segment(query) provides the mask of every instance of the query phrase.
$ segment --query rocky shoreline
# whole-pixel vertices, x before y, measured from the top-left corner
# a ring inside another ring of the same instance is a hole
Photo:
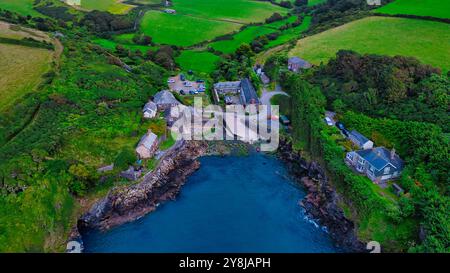
[[[305,189],[307,194],[305,198],[299,202],[310,218],[318,221],[321,226],[325,226],[333,240],[336,242],[338,246],[350,252],[368,252],[365,248],[365,244],[357,239],[354,223],[345,217],[344,213],[338,204],[341,198],[330,184],[325,172],[320,165],[315,162],[307,162],[300,154],[293,151],[290,143],[282,140],[278,151],[278,157],[286,163],[291,173],[302,185]]]
[[[201,166],[197,158],[206,154],[208,146],[206,142],[198,141],[180,141],[166,153],[158,165],[155,170],[145,175],[139,183],[131,186],[112,189],[107,196],[99,201],[86,213],[78,220],[77,227],[74,228],[69,237],[69,241],[75,241],[82,242],[81,233],[86,230],[93,229],[106,230],[112,227],[133,221],[155,210],[159,203],[169,200],[173,200],[178,194],[187,177],[197,170]]]
[[[131,186],[111,190],[106,197],[97,202],[92,208],[79,219],[77,225],[70,234],[69,241],[77,241],[82,244],[81,232],[92,229],[106,230],[112,227],[133,221],[155,210],[160,202],[175,199],[188,176],[200,168],[199,157],[210,154],[223,154],[216,146],[210,147],[207,142],[199,141],[183,141],[178,143],[166,153],[154,171],[145,175],[141,182]],[[281,141],[279,150],[277,154],[288,166],[291,172],[305,188],[307,195],[300,203],[310,217],[318,221],[321,225],[326,226],[331,236],[339,246],[347,250],[358,252],[365,251],[364,244],[357,239],[353,223],[345,217],[343,212],[337,205],[339,197],[329,183],[320,166],[314,162],[308,164],[298,153],[292,152],[291,144]]]

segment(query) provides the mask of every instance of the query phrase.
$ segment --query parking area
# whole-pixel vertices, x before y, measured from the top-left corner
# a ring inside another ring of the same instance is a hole
[[[176,76],[168,78],[168,85],[171,91],[176,92],[177,92],[181,95],[194,94],[204,93],[206,88],[205,89],[205,84],[203,80],[190,81],[185,78],[183,74],[181,74]]]

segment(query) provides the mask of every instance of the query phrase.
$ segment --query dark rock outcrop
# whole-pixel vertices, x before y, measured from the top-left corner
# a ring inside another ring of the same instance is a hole
[[[186,178],[200,167],[200,163],[196,159],[206,153],[207,149],[207,143],[199,141],[183,141],[178,143],[166,153],[154,171],[145,175],[141,182],[135,185],[113,189],[107,196],[98,202],[85,214],[78,220],[78,226],[80,230],[89,229],[105,229],[135,220],[156,209],[157,205],[161,202],[174,199],[179,192],[181,187],[185,182]]]
[[[354,223],[346,218],[342,210],[338,205],[340,197],[330,184],[324,170],[315,162],[309,163],[302,158],[300,154],[293,151],[291,145],[285,141],[281,141],[279,151],[280,158],[287,163],[290,170],[293,175],[304,187],[307,193],[306,197],[300,201],[300,205],[305,209],[309,217],[318,221],[320,225],[325,226],[337,245],[348,251],[357,252],[365,252],[365,245],[357,239]]]

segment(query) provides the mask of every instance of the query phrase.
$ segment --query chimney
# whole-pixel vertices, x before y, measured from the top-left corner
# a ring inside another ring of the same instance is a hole
[[[147,134],[147,135],[151,135],[152,133],[151,129],[148,129]]]
[[[395,149],[394,147],[391,151],[390,156],[391,156],[391,160],[394,159],[394,158],[396,154]]]

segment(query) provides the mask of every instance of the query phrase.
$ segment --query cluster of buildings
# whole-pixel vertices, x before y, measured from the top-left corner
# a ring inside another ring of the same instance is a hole
[[[226,104],[240,104],[245,106],[252,104],[260,104],[260,101],[256,91],[252,83],[247,77],[239,81],[225,82],[221,82],[214,84],[213,95],[215,102],[219,103],[222,97]]]
[[[173,95],[170,91],[164,90],[159,92],[154,96],[152,100],[145,104],[143,110],[143,114],[144,118],[148,119],[155,118],[158,112],[162,112],[170,110],[174,106],[180,105],[180,103]],[[140,159],[148,159],[154,156],[158,148],[158,136],[149,130],[141,139],[136,148],[136,152]]]

